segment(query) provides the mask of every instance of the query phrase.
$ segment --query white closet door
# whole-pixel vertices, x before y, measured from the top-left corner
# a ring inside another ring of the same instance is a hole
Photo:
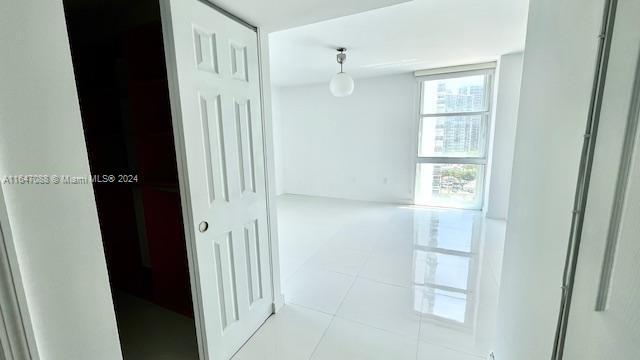
[[[197,309],[203,351],[210,360],[228,360],[272,313],[272,297],[266,200],[257,33],[206,4],[196,0],[163,0],[163,23],[176,139],[181,165],[181,191],[187,205],[185,220],[195,241],[191,250],[191,265],[198,304],[194,304]]]
[[[639,120],[640,98],[640,29],[637,22],[640,17],[640,0],[619,0],[614,25],[607,75],[602,102],[602,106],[583,232],[565,344],[564,360],[629,360],[640,359],[640,134],[635,127]]]

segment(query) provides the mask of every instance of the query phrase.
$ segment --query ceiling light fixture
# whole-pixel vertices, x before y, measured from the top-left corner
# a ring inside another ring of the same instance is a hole
[[[352,94],[354,89],[354,82],[352,78],[347,74],[343,70],[343,64],[346,60],[346,48],[337,48],[338,53],[336,57],[338,64],[340,64],[340,72],[334,75],[330,82],[330,90],[333,95],[337,97],[344,97],[348,96]]]

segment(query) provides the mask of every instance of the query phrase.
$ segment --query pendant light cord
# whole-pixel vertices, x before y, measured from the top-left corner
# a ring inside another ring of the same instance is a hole
[[[346,49],[344,48],[337,48],[338,54],[336,58],[336,59],[340,66],[340,73],[343,73],[343,64],[346,59],[346,55],[345,53]]]

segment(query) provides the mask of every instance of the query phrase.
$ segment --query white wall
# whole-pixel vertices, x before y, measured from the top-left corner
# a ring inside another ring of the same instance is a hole
[[[271,90],[272,114],[272,128],[273,132],[272,136],[273,140],[273,144],[275,171],[275,190],[277,195],[280,195],[284,193],[284,168],[283,164],[284,158],[284,142],[282,138],[282,122],[281,90],[276,87],[272,87]]]
[[[327,83],[273,89],[274,142],[278,194],[287,193],[395,203],[412,203],[414,183],[418,125],[417,110],[419,87],[413,74],[403,74],[357,80],[355,91],[350,97],[336,98],[331,95]],[[493,155],[490,165],[490,178],[485,204],[489,216],[500,219],[506,218],[515,136],[515,129],[520,83],[522,53],[502,56],[496,87],[497,95]]]
[[[27,305],[32,319],[35,340],[41,360],[121,359],[120,349],[93,193],[91,185],[18,185],[2,184],[19,266],[22,274]],[[3,51],[0,57],[0,176],[26,174],[64,174],[82,176],[89,174],[89,169],[62,5],[60,1],[36,0],[29,1],[5,0],[0,3],[0,47]]]
[[[280,169],[281,191],[287,193],[334,197],[348,199],[408,203],[412,201],[416,135],[418,86],[412,73],[368,79],[357,79],[354,94],[345,98],[336,98],[329,92],[328,83],[314,85],[280,88],[275,90],[274,117],[279,153],[276,164]]]
[[[566,0],[561,3],[553,0],[531,0],[524,60],[508,218],[498,320],[496,360],[537,360],[550,358],[560,300],[562,273],[567,244],[580,155],[594,73],[597,48],[597,36],[600,29],[604,0]]]
[[[507,216],[515,142],[522,69],[523,52],[502,55],[498,62],[497,75],[496,73],[497,87],[495,97],[492,141],[490,149],[490,159],[489,181],[487,187],[485,212],[486,216],[495,219],[505,220]]]

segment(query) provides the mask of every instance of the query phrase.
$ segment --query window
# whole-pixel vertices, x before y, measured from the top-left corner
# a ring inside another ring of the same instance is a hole
[[[415,204],[420,205],[476,209],[482,209],[485,170],[487,162],[487,146],[490,120],[493,67],[463,71],[437,73],[418,77],[421,85],[420,121],[416,170]]]

